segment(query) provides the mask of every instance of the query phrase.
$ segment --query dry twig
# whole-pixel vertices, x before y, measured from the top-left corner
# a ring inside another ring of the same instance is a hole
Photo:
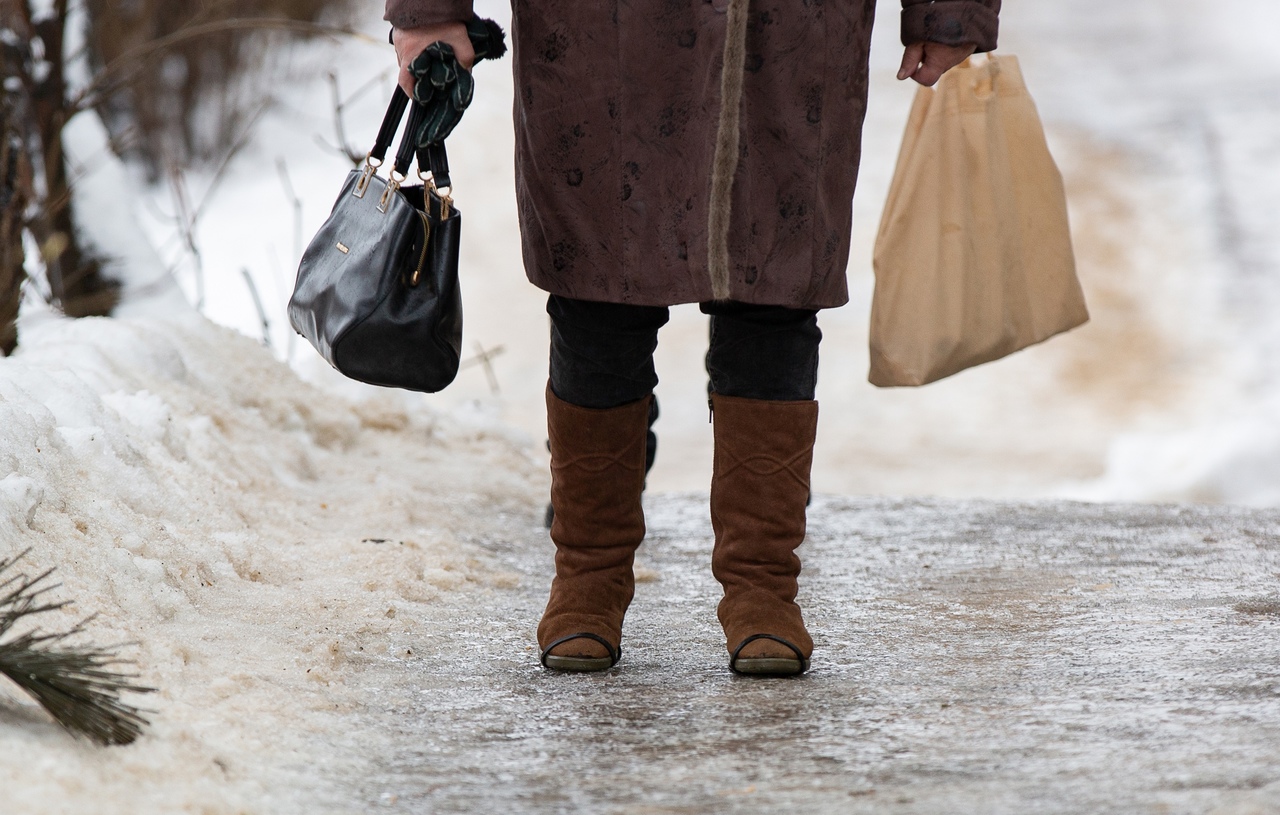
[[[353,167],[360,167],[367,154],[351,144],[348,139],[345,128],[345,111],[347,106],[373,89],[386,84],[388,72],[381,72],[367,81],[345,99],[341,96],[338,73],[330,71],[328,75],[334,118],[336,144],[331,144],[321,136],[316,135],[315,140],[323,147],[342,156],[352,163]]]
[[[492,394],[497,395],[500,391],[499,384],[491,361],[505,352],[505,346],[499,345],[487,350],[479,341],[475,342],[476,355],[461,362],[460,369],[464,369],[478,365],[482,367]]]
[[[219,33],[253,31],[281,31],[313,36],[324,36],[334,39],[344,36],[375,43],[373,38],[353,28],[279,18],[233,18],[186,26],[166,36],[155,39],[128,50],[106,64],[94,77],[90,83],[69,100],[69,110],[77,112],[98,104],[105,96],[124,86],[127,82],[177,45]]]
[[[270,324],[255,282],[249,269],[245,267],[241,270],[260,321],[262,336],[262,345],[270,350],[272,346],[270,334]]]

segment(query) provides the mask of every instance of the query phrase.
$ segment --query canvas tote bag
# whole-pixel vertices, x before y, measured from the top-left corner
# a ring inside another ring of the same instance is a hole
[[[869,381],[876,386],[919,386],[1009,354],[1087,322],[1088,314],[1075,269],[1062,179],[1048,149],[1036,108],[1026,89],[1016,57],[1006,56],[964,63],[945,74],[935,90],[921,86],[916,95],[877,238],[874,255],[875,285],[871,316]]]

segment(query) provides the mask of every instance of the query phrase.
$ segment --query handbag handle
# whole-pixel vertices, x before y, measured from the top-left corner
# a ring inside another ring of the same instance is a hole
[[[452,186],[446,149],[444,141],[419,149],[417,156],[418,163],[420,170],[424,165],[429,168],[434,185],[438,188],[444,188],[452,191]]]
[[[394,172],[402,177],[406,177],[416,152],[416,135],[426,117],[426,110],[422,105],[414,104],[409,115],[408,124],[403,135],[395,157]],[[419,170],[423,170],[420,165]]]
[[[433,188],[452,190],[446,147],[442,141],[419,149],[413,141],[426,115],[424,106],[414,104],[411,109],[408,125],[395,156],[394,171],[403,178],[407,176],[410,164],[416,156],[420,174],[429,171]],[[375,168],[382,164],[399,128],[404,112],[409,105],[409,97],[401,87],[397,86],[382,123],[374,146],[368,156],[368,163]]]
[[[375,166],[381,166],[398,129],[410,99],[403,89],[397,85],[378,134],[376,142],[373,148],[369,153],[369,157],[376,160]]]

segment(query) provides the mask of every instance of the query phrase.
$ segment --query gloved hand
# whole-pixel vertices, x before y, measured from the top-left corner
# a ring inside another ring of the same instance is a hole
[[[422,148],[444,141],[458,123],[473,97],[474,81],[471,73],[458,62],[453,46],[438,40],[427,47],[406,66],[414,81],[412,98],[427,109],[425,121],[417,136],[417,145]],[[467,34],[475,51],[475,61],[500,58],[506,52],[505,39],[501,28],[491,20],[474,17],[466,23]]]

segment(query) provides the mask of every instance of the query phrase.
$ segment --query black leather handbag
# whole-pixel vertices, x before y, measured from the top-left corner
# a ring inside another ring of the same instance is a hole
[[[350,172],[331,213],[304,253],[288,310],[291,325],[314,346],[332,366],[347,377],[375,385],[425,392],[439,392],[453,381],[459,368],[462,327],[462,312],[458,268],[461,215],[452,202],[447,156],[443,143],[415,151],[414,140],[425,112],[415,104],[388,180],[377,175],[410,101],[397,87],[375,144],[363,168]],[[423,185],[403,186],[415,153]]]

